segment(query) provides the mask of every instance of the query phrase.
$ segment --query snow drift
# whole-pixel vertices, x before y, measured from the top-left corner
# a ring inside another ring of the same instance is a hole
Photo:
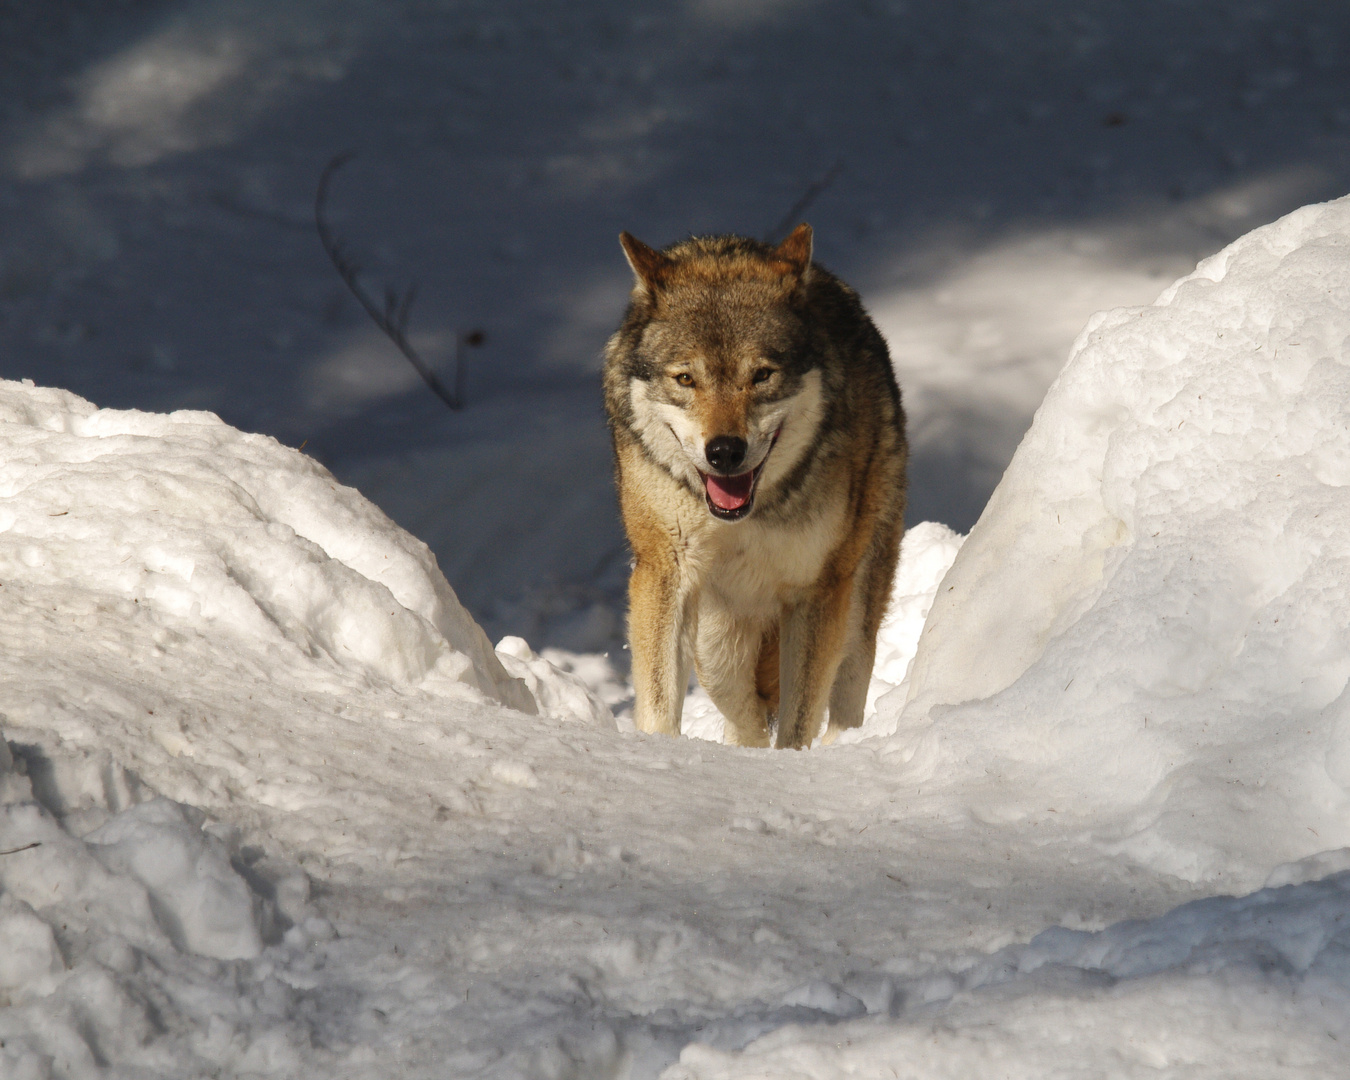
[[[110,603],[127,602],[227,627],[253,649],[323,657],[336,666],[390,682],[455,684],[517,708],[535,711],[532,699],[504,670],[483,633],[459,604],[425,546],[389,524],[380,511],[354,491],[338,484],[318,464],[266,437],[241,433],[206,413],[153,414],[99,409],[67,392],[0,383],[0,579],[19,585],[48,585],[80,590]]]
[[[1083,331],[995,494],[940,588],[918,650],[900,728],[912,766],[940,777],[986,769],[992,779],[986,813],[1016,817],[1028,782],[1061,814],[1129,807],[1142,815],[1123,827],[1122,850],[1171,873],[1196,878],[1235,873],[1244,884],[1257,884],[1270,865],[1350,842],[1350,497],[1350,200],[1302,209],[1239,240],[1166,290],[1153,306],[1099,314]]]
[[[101,410],[68,392],[5,381],[0,387],[0,719],[8,740],[0,740],[0,1076],[93,1077],[111,1060],[168,1077],[203,1068],[295,1075],[307,1037],[293,1022],[294,991],[272,979],[265,950],[303,949],[333,936],[332,926],[309,906],[309,876],[290,858],[242,852],[229,807],[309,807],[302,828],[313,834],[318,799],[350,837],[355,776],[369,773],[387,734],[369,724],[372,711],[388,726],[410,709],[418,722],[489,707],[613,727],[608,710],[579,681],[518,647],[498,655],[456,598],[426,547],[311,460],[267,437],[243,434],[208,414]],[[344,778],[286,766],[276,785],[264,778],[279,759],[272,736],[283,727],[310,745],[314,764],[337,759],[339,743],[365,738]],[[258,961],[256,985],[240,988],[214,961]],[[356,707],[356,730],[342,736],[343,714]]]
[[[102,606],[132,605],[226,633],[247,652],[333,668],[348,675],[465,699],[494,701],[519,710],[554,715],[608,724],[608,711],[580,683],[510,644],[499,655],[457,599],[427,548],[354,490],[340,485],[316,462],[268,437],[239,432],[208,413],[149,414],[131,410],[101,410],[68,392],[0,381],[0,579],[18,586],[58,588],[96,598]]]

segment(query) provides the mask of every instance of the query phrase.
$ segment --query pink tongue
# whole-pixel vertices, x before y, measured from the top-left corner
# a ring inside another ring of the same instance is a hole
[[[708,475],[705,478],[706,489],[709,497],[716,506],[724,510],[735,510],[743,506],[750,497],[754,475],[752,471],[737,476],[723,477]]]

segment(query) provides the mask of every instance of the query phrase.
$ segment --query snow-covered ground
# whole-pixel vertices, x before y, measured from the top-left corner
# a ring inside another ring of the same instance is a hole
[[[67,0],[0,6],[0,378],[0,415],[0,1077],[537,1077],[1336,1076],[1346,1072],[1347,789],[1345,476],[1346,209],[1318,209],[1246,241],[1157,306],[1095,320],[1025,443],[1022,435],[1093,311],[1148,303],[1203,256],[1303,203],[1350,190],[1350,8],[1317,0],[1040,0],[1014,5],[946,0],[594,0],[563,6],[516,0]],[[720,718],[697,690],[688,703],[690,741],[646,740],[627,722],[620,605],[627,558],[614,509],[596,369],[630,283],[617,231],[662,244],[694,230],[767,234],[824,177],[808,211],[824,262],[860,289],[891,344],[910,416],[912,520],[863,729],[837,746],[788,757],[720,747]],[[310,215],[318,171],[348,148],[331,211],[376,289],[419,281],[413,338],[444,374],[457,331],[487,332],[469,358],[469,409],[449,415],[361,314],[318,249]],[[975,524],[1019,442],[1023,449],[944,585],[963,532]]]
[[[375,1076],[604,1078],[1061,1076],[1332,1077],[1350,1066],[1350,619],[1350,200],[1306,208],[1235,243],[1146,306],[1093,318],[969,539],[929,523],[910,530],[865,727],[845,744],[790,754],[636,735],[610,714],[622,681],[602,656],[545,650],[572,678],[513,638],[492,649],[419,543],[304,455],[201,414],[102,410],[63,390],[0,383],[0,1074],[9,1077]]]

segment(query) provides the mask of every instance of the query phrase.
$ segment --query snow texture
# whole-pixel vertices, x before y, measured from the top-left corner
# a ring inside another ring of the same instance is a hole
[[[1305,208],[1236,242],[1147,307],[1108,312],[1085,330],[981,520],[965,541],[932,523],[910,530],[880,646],[867,722],[843,744],[787,754],[718,745],[715,712],[693,715],[695,740],[638,736],[623,716],[621,678],[606,657],[488,640],[463,611],[427,549],[301,454],[202,414],[100,410],[66,391],[0,383],[0,1077],[46,1078],[244,1076],[583,1078],[1252,1076],[1325,1078],[1350,1068],[1350,693],[1350,506],[1342,493],[1350,474],[1350,200]]]
[[[395,683],[459,684],[514,707],[530,709],[529,696],[506,675],[486,639],[445,584],[424,544],[388,528],[387,518],[356,493],[340,486],[317,464],[267,438],[239,433],[209,414],[179,413],[166,416],[98,409],[63,391],[22,389],[9,384],[0,393],[5,455],[0,468],[0,491],[8,498],[0,516],[0,575],[19,586],[60,586],[123,600],[226,629],[260,654],[281,650],[312,658],[322,655],[342,670]]]
[[[901,724],[918,771],[952,777],[954,768],[1008,775],[1034,765],[1041,795],[1066,812],[1133,807],[1151,823],[1121,838],[1121,850],[1179,876],[1203,880],[1232,873],[1248,859],[1247,884],[1264,877],[1262,866],[1350,843],[1350,694],[1350,498],[1350,226],[1350,205],[1343,201],[1300,210],[1209,257],[1149,307],[1106,312],[1090,321],[939,593],[924,633]],[[1019,718],[991,726],[991,716]]]

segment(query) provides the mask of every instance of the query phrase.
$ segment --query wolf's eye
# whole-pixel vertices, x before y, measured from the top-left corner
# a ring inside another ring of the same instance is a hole
[[[763,368],[756,370],[752,377],[753,384],[762,384],[772,377],[775,373],[774,369],[768,368]]]
[[[680,372],[674,376],[675,381],[680,385],[686,387],[692,387],[694,384],[694,378],[687,372]]]

